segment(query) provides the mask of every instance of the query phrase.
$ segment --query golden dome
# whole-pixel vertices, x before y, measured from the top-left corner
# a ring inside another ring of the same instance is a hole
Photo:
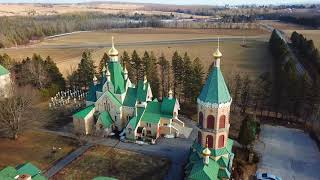
[[[222,57],[222,53],[220,52],[219,47],[213,54],[214,57],[217,58],[221,58]]]
[[[118,56],[118,51],[114,46],[114,38],[112,35],[112,48],[108,51],[108,55],[111,56]]]
[[[209,148],[207,146],[202,152],[203,155],[206,156],[210,156],[211,154],[211,152]]]

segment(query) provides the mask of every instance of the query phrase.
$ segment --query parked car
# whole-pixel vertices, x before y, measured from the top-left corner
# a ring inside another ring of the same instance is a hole
[[[270,173],[263,173],[257,172],[256,175],[256,179],[259,180],[282,180],[281,177],[276,176]]]

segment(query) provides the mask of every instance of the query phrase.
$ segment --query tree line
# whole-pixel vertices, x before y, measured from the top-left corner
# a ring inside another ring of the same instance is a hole
[[[319,79],[320,71],[320,55],[319,51],[315,46],[313,40],[309,40],[305,38],[302,34],[300,34],[295,31],[291,34],[291,39],[292,45],[296,52],[299,57],[299,60],[303,62],[310,74],[312,75],[313,79]]]
[[[315,28],[319,28],[320,26],[320,16],[318,15],[311,16],[306,17],[294,16],[281,16],[280,14],[279,19],[280,21],[292,23],[302,25],[311,27]]]
[[[55,95],[59,90],[63,90],[65,88],[66,82],[52,58],[49,56],[44,59],[44,58],[37,54],[33,54],[32,58],[28,57],[19,62],[15,61],[7,54],[2,54],[4,55],[0,55],[0,64],[2,65],[11,71],[13,80],[14,80],[14,84],[21,87],[30,86],[36,89],[38,89],[43,97],[49,97]]]
[[[269,43],[269,47],[272,54],[274,58],[274,84],[272,94],[273,92],[273,110],[276,112],[280,112],[284,115],[288,115],[289,116],[293,115],[297,118],[301,118],[306,119],[316,112],[320,102],[319,95],[319,80],[316,80],[311,83],[308,81],[306,73],[303,75],[299,75],[297,71],[295,63],[293,59],[292,54],[290,54],[289,47],[283,39],[279,35],[275,29],[270,38]]]
[[[10,17],[0,17],[0,48],[26,44],[31,40],[37,40],[47,36],[76,31],[95,30],[101,30],[115,28],[128,28],[151,27],[161,27],[161,19],[170,19],[171,15],[147,15],[135,13],[134,15],[118,14],[107,14],[95,12],[64,14],[48,16],[32,16],[24,17],[20,16]]]

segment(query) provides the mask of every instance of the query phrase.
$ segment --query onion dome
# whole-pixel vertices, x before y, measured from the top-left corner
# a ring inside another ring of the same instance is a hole
[[[217,58],[215,59],[220,58],[222,57],[222,54],[219,49],[220,40],[218,36],[218,45],[217,49],[213,54],[214,58]]]
[[[211,154],[211,152],[209,148],[208,147],[208,142],[206,142],[206,147],[202,152],[203,155],[206,156],[210,156]]]
[[[112,48],[109,50],[108,55],[111,56],[118,56],[119,52],[118,54],[118,50],[114,47],[114,38],[112,35]]]

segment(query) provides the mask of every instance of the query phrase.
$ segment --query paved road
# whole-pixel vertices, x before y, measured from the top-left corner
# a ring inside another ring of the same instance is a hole
[[[94,146],[90,143],[80,147],[65,157],[53,166],[47,171],[46,170],[45,176],[49,178],[53,176],[57,173],[74,160],[80,156],[85,152],[91,147]]]
[[[260,142],[255,145],[255,149],[262,154],[262,159],[258,166],[258,172],[269,172],[276,175],[280,176],[284,180],[320,180],[320,153],[317,146],[313,140],[307,134],[300,130],[295,129],[291,129],[280,126],[263,125],[262,128]]]

